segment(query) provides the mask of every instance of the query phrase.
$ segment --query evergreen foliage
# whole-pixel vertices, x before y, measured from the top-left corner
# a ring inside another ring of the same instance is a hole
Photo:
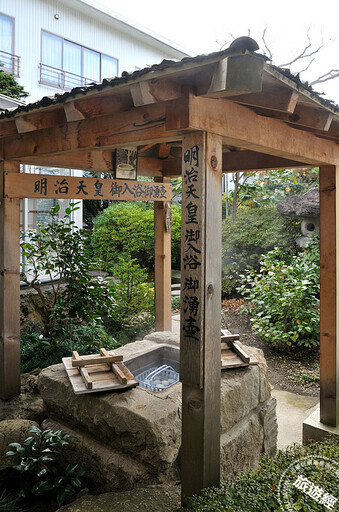
[[[19,84],[18,83],[13,75],[6,73],[0,69],[0,94],[8,96],[15,99],[20,99],[29,96],[29,92],[25,91],[24,87]]]
[[[260,262],[260,271],[249,269],[242,277],[244,284],[238,289],[249,302],[249,306],[253,328],[262,340],[270,343],[279,348],[289,346],[310,348],[318,346],[320,337],[319,326],[320,292],[320,267],[319,244],[316,237],[307,247],[306,251],[292,258],[290,263],[286,263],[282,250],[277,248],[263,256]]]
[[[239,283],[239,275],[247,268],[259,269],[261,256],[276,247],[281,247],[287,261],[297,253],[295,241],[300,234],[300,221],[281,216],[277,211],[275,207],[243,207],[238,209],[238,213],[235,219],[228,218],[223,222],[222,235],[222,268],[223,272],[222,283],[222,288],[224,295],[231,296],[235,291],[236,287]]]
[[[153,272],[154,267],[154,208],[152,203],[138,202],[120,202],[112,204],[99,215],[95,218],[91,242],[95,256],[101,261],[102,269],[112,272],[120,257],[136,259],[140,266]],[[176,204],[172,204],[173,221],[171,234],[172,242],[172,268],[180,268],[180,252],[181,216],[180,209]]]

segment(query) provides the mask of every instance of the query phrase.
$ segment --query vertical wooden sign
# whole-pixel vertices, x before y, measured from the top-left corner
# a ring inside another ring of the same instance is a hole
[[[204,264],[203,260],[205,229],[205,145],[203,132],[192,135],[186,136],[184,140],[182,162],[182,224],[181,257],[181,335],[182,342],[180,352],[181,362],[181,382],[203,389],[203,337],[204,329],[203,322],[204,296],[203,292]]]
[[[221,287],[221,185],[222,141],[220,136],[202,132],[195,132],[184,137],[183,142],[182,169],[182,205],[181,314],[180,353],[180,375],[182,386],[182,501],[184,505],[187,498],[205,487],[219,485],[220,481],[220,373]]]

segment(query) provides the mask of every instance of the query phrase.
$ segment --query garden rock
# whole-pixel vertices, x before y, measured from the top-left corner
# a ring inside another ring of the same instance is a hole
[[[128,389],[124,391],[75,395],[62,365],[54,365],[40,372],[38,385],[45,404],[48,418],[44,423],[45,427],[64,430],[71,434],[70,445],[67,449],[67,458],[88,467],[96,491],[117,491],[150,484],[170,482],[179,479],[181,435],[181,383],[176,384],[160,394],[139,388]],[[249,467],[255,466],[262,454],[274,455],[276,450],[277,430],[275,411],[275,400],[271,398],[271,391],[268,379],[266,362],[260,349],[245,347],[247,351],[259,361],[259,365],[223,371],[221,381],[221,449],[222,453],[221,466],[223,477],[227,478]],[[129,344],[119,350],[126,358],[134,354],[159,345],[150,339]]]
[[[28,431],[29,428],[34,425],[38,427],[39,425],[35,422],[30,420],[20,419],[0,421],[0,471],[11,466],[13,462],[11,458],[6,456],[6,452],[8,451],[8,444],[13,442],[22,443],[30,435]]]
[[[168,344],[176,346],[180,346],[180,336],[175,334],[172,333],[174,332],[168,331],[162,331],[158,332],[154,332],[147,335],[146,335],[144,339],[147,340],[151,341],[157,344]]]
[[[62,507],[56,512],[110,512],[114,511],[123,512],[130,512],[134,511],[143,512],[171,512],[175,509],[180,507],[180,486],[176,485],[160,485],[144,488],[139,488],[128,491],[116,493],[108,493],[97,496],[89,496],[83,497],[68,505]]]
[[[43,327],[43,323],[41,315],[39,312],[39,307],[41,307],[41,300],[37,291],[29,287],[23,287],[20,291],[20,324],[23,332],[30,331],[42,332]],[[41,289],[48,302],[52,303],[52,284],[43,284]],[[63,289],[66,285],[61,285]]]

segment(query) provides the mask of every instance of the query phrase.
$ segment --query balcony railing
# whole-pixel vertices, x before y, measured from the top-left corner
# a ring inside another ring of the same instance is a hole
[[[15,77],[19,77],[20,75],[20,57],[16,55],[11,54],[7,52],[3,51],[0,50],[0,69],[6,72],[7,73],[14,75]]]
[[[93,79],[84,77],[70,72],[66,71],[44,64],[40,63],[40,83],[43,84],[67,90],[77,87],[86,86],[95,81]]]

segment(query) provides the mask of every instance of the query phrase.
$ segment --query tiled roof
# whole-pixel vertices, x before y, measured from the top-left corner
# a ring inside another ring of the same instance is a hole
[[[0,119],[9,118],[21,113],[28,112],[53,105],[61,104],[70,99],[85,95],[93,91],[103,91],[101,90],[112,88],[137,81],[147,75],[151,75],[158,72],[163,72],[168,70],[179,71],[184,68],[188,68],[213,63],[235,52],[231,47],[225,50],[205,55],[201,55],[193,57],[186,57],[181,60],[171,60],[165,59],[160,63],[132,72],[128,72],[124,71],[120,77],[110,78],[105,79],[101,82],[97,82],[85,87],[76,87],[69,91],[60,94],[58,93],[51,97],[46,96],[35,102],[26,105],[20,106],[16,109],[11,111],[6,111],[0,114]],[[306,82],[302,82],[298,75],[292,74],[290,70],[277,67],[266,62],[265,65],[266,70],[271,70],[292,81],[300,92],[306,92],[317,102],[336,113],[339,113],[339,106],[335,104],[332,100],[325,99],[322,95],[318,93]],[[252,54],[265,60],[269,60],[266,56],[255,53]]]

